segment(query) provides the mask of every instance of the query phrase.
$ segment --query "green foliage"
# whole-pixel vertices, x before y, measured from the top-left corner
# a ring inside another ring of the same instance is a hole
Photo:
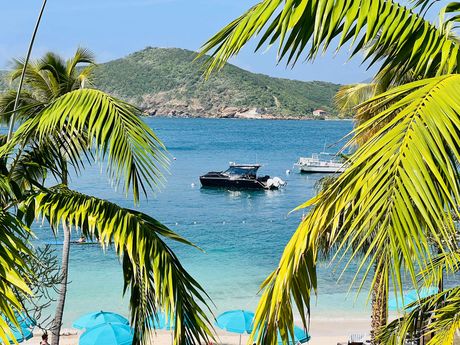
[[[391,276],[396,293],[402,293],[402,276],[408,273],[414,285],[419,286],[418,275],[431,261],[433,246],[443,254],[449,254],[457,249],[455,218],[459,216],[460,189],[458,164],[460,156],[460,116],[459,99],[460,80],[458,60],[459,42],[452,30],[452,25],[458,18],[459,3],[449,4],[441,13],[439,26],[424,19],[424,10],[437,1],[420,0],[411,8],[390,0],[263,0],[226,26],[205,44],[201,54],[212,53],[207,63],[207,74],[224,66],[226,61],[238,53],[250,39],[259,36],[258,49],[264,45],[278,44],[280,59],[295,64],[303,53],[310,60],[333,44],[338,48],[351,44],[351,56],[361,53],[370,66],[381,60],[377,91],[371,84],[341,90],[349,101],[350,94],[357,97],[349,104],[341,102],[345,109],[361,102],[363,97],[372,96],[370,100],[360,105],[357,111],[361,115],[352,142],[362,145],[349,159],[349,168],[316,197],[301,206],[309,208],[309,212],[287,245],[277,268],[263,283],[263,293],[256,312],[254,329],[261,328],[256,340],[258,344],[275,345],[278,330],[286,344],[293,333],[293,310],[298,309],[306,328],[310,310],[311,296],[317,289],[316,266],[320,252],[335,251],[334,259],[347,262],[360,257],[359,271],[363,276],[360,287],[368,277],[373,288],[378,285],[376,277],[382,276],[387,283]],[[458,299],[446,299],[446,304],[432,324],[446,341],[451,343],[453,332],[458,326]],[[445,266],[455,266],[456,257],[446,256]],[[380,344],[374,335],[380,330],[374,329],[373,344]],[[398,338],[397,343],[402,345],[404,339]],[[407,324],[403,319],[402,326],[407,330]],[[445,12],[450,17],[444,22]]]
[[[11,325],[7,320],[17,325],[16,321],[15,312],[21,311],[23,307],[17,292],[30,295],[32,291],[29,286],[29,283],[26,277],[30,276],[30,269],[27,262],[23,259],[28,255],[32,255],[32,253],[27,245],[27,239],[30,234],[26,226],[10,213],[1,209],[0,214],[0,310],[2,314],[0,318],[0,340],[4,343],[9,343],[7,336],[14,339],[9,326]]]
[[[404,316],[393,321],[382,331],[379,337],[384,344],[391,345],[401,345],[424,338],[428,339],[424,344],[431,345],[453,345],[457,333],[460,328],[460,287],[455,287],[422,299],[418,302],[411,303],[407,307],[412,310],[404,315]]]
[[[339,85],[320,81],[306,82],[270,77],[265,75],[252,73],[227,63],[219,75],[214,76],[204,82],[202,66],[206,59],[205,57],[195,60],[197,54],[189,50],[179,49],[146,48],[125,58],[98,65],[94,72],[93,84],[98,88],[139,106],[143,108],[156,107],[150,104],[147,98],[152,97],[155,103],[160,102],[169,102],[173,108],[174,104],[185,105],[191,112],[211,114],[225,107],[256,108],[263,108],[268,113],[281,116],[311,116],[311,110],[321,108],[329,112],[333,112],[332,98],[338,89]]]
[[[81,148],[81,143],[67,137],[74,145],[63,145],[67,150],[66,154],[71,161],[77,162],[83,160],[80,156],[82,149],[91,151],[94,147],[98,148],[96,154],[103,159],[107,157],[109,175],[117,185],[123,176],[125,182],[124,186],[126,193],[132,188],[134,198],[137,203],[141,192],[146,193],[145,186],[155,186],[162,181],[161,169],[166,163],[163,145],[149,127],[138,117],[139,113],[137,109],[100,91],[89,89],[80,89],[65,94],[20,126],[12,140],[8,145],[13,146],[21,142],[45,142],[49,139],[50,133],[74,133],[77,138],[83,138],[87,146]]]
[[[71,226],[80,228],[86,237],[99,240],[104,247],[112,245],[122,260],[124,273],[125,291],[130,291],[130,304],[133,311],[131,319],[136,330],[136,337],[148,344],[149,334],[148,318],[154,316],[160,308],[164,311],[174,327],[175,337],[175,344],[199,344],[202,339],[207,339],[210,333],[210,326],[205,313],[198,304],[198,301],[206,306],[207,301],[200,295],[204,292],[200,286],[184,269],[175,255],[162,239],[162,237],[190,245],[191,243],[173,232],[150,216],[134,210],[126,209],[107,201],[75,192],[60,186],[41,193],[32,199],[32,206],[35,205],[37,216],[45,216],[56,231],[63,221]]]
[[[222,68],[227,60],[238,53],[249,40],[264,31],[259,40],[258,49],[265,44],[278,44],[279,59],[287,58],[287,63],[295,64],[304,52],[308,59],[314,59],[318,53],[324,51],[332,44],[337,44],[337,50],[349,43],[352,47],[351,55],[361,52],[371,66],[383,58],[381,69],[396,72],[388,74],[396,81],[410,71],[419,76],[431,76],[457,71],[458,44],[448,36],[451,27],[447,25],[436,27],[424,19],[422,15],[417,15],[410,9],[392,0],[359,0],[355,1],[341,0],[326,1],[318,0],[264,0],[254,6],[241,16],[229,24],[207,42],[204,46],[201,55],[211,51],[213,56],[208,62],[207,75],[214,69]]]
[[[23,273],[31,268],[30,263],[20,259],[29,255],[27,226],[39,215],[46,217],[54,231],[62,223],[91,237],[100,239],[102,247],[113,244],[121,258],[125,285],[124,293],[129,294],[131,318],[135,329],[135,344],[149,343],[149,324],[145,321],[161,308],[175,325],[175,344],[199,344],[212,338],[212,328],[201,306],[206,307],[206,295],[197,282],[187,273],[162,237],[190,244],[151,217],[136,211],[122,208],[110,202],[74,192],[60,185],[46,188],[49,173],[66,185],[70,165],[78,172],[87,164],[92,164],[97,160],[107,162],[107,174],[116,184],[121,183],[137,204],[141,195],[161,183],[163,170],[167,164],[164,146],[154,133],[139,117],[140,111],[133,106],[98,90],[84,88],[92,69],[91,64],[79,70],[78,63],[92,63],[92,55],[87,50],[78,49],[73,59],[65,61],[55,54],[49,53],[39,60],[32,62],[26,73],[25,83],[27,89],[20,101],[19,117],[20,125],[8,142],[0,135],[0,311],[9,320],[15,322],[14,312],[24,309],[14,292],[22,289],[21,297],[30,297],[32,284],[27,280],[32,276]],[[0,100],[1,119],[6,120],[9,114],[13,92],[6,92]],[[52,331],[57,333],[61,324],[62,313],[58,307],[53,323]],[[11,335],[4,319],[0,317],[0,339]],[[14,80],[22,68],[21,62],[17,62],[17,68],[10,74]],[[61,278],[68,273],[64,269]]]

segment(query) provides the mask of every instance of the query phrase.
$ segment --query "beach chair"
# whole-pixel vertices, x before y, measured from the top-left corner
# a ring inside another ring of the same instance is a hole
[[[348,341],[348,345],[363,345],[370,344],[370,338],[369,334],[351,334]]]

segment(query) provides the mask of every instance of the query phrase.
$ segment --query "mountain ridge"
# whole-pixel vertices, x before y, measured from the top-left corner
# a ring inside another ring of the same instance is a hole
[[[99,64],[95,67],[91,85],[137,106],[148,116],[237,118],[272,119],[288,119],[337,118],[333,104],[333,97],[341,85],[322,81],[312,81],[308,82],[275,77],[247,71],[234,65],[227,63],[222,70],[211,75],[208,80],[204,80],[203,67],[208,57],[196,59],[197,53],[186,49],[178,48],[160,48],[149,47],[123,57]],[[8,71],[0,70],[0,91],[9,88],[6,78]],[[327,116],[313,116],[314,109],[323,109]]]
[[[148,115],[156,115],[186,117],[213,117],[274,118],[278,119],[303,118],[313,118],[312,111],[316,109],[323,109],[333,118],[335,115],[332,99],[340,85],[321,81],[307,82],[273,77],[247,71],[239,67],[229,64],[205,81],[203,77],[203,65],[208,57],[203,57],[195,60],[197,53],[189,50],[178,48],[158,48],[148,47],[122,58],[100,64],[95,70],[93,82],[94,86],[132,103],[138,106]]]

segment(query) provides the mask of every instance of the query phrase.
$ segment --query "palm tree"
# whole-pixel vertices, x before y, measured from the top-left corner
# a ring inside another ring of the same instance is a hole
[[[0,148],[2,175],[6,185],[20,191],[20,196],[6,200],[4,209],[8,218],[0,224],[17,236],[10,239],[18,243],[16,251],[26,251],[27,227],[35,217],[46,217],[55,234],[62,224],[65,241],[62,265],[63,280],[53,327],[53,344],[58,344],[67,283],[70,228],[78,229],[90,239],[98,239],[103,247],[113,245],[123,264],[124,292],[130,294],[131,321],[135,329],[135,343],[148,342],[150,336],[148,318],[154,316],[159,308],[163,309],[174,324],[175,343],[198,343],[212,336],[211,327],[204,310],[198,303],[206,306],[207,297],[201,287],[185,270],[162,238],[167,238],[190,245],[190,243],[148,215],[87,195],[68,189],[69,169],[79,172],[84,166],[103,159],[106,163],[108,176],[118,185],[123,182],[125,192],[131,194],[137,204],[142,194],[162,183],[162,170],[167,161],[163,145],[148,126],[139,119],[140,111],[128,104],[97,90],[83,88],[93,65],[92,55],[86,50],[79,48],[73,58],[65,61],[51,52],[26,67],[25,80],[26,89],[19,97],[20,107],[16,113],[21,124],[10,140]],[[20,272],[29,266],[19,261],[10,265],[12,272],[0,278],[16,274],[17,279],[8,279],[4,290],[0,290],[3,298],[19,287],[26,293],[30,291]],[[13,111],[15,92],[9,92],[1,99],[2,119],[6,122]],[[0,310],[14,323],[14,311],[22,309],[14,298],[0,301]],[[47,173],[54,175],[59,184],[53,187],[44,187]],[[5,342],[8,328],[1,325],[0,336]],[[18,62],[12,77],[16,78],[23,66]],[[89,64],[81,70],[77,67],[82,63]],[[10,218],[16,222],[8,223]]]
[[[376,301],[385,301],[391,283],[399,294],[403,291],[403,276],[407,272],[413,284],[418,285],[417,273],[430,262],[434,245],[444,254],[454,251],[457,245],[452,239],[456,233],[452,214],[457,216],[460,197],[458,162],[460,155],[460,108],[460,81],[458,59],[460,45],[451,29],[457,18],[458,4],[450,4],[442,10],[440,23],[436,25],[425,18],[424,14],[435,1],[425,0],[414,1],[410,8],[389,0],[287,0],[264,0],[230,23],[204,45],[201,55],[211,51],[207,74],[221,67],[253,37],[260,33],[258,48],[279,41],[278,57],[294,65],[304,52],[311,61],[320,52],[335,44],[338,50],[348,42],[352,48],[352,55],[362,54],[370,66],[381,61],[380,72],[387,75],[384,90],[359,106],[358,110],[372,116],[356,126],[351,143],[359,142],[360,146],[349,159],[350,166],[334,183],[300,207],[309,207],[309,212],[286,247],[278,267],[263,283],[263,292],[256,313],[254,329],[263,328],[265,332],[258,332],[257,343],[276,345],[278,329],[285,343],[293,336],[293,308],[297,307],[305,327],[310,311],[310,297],[317,289],[316,267],[319,256],[324,250],[334,251],[334,259],[349,262],[359,257],[361,263],[357,273],[364,277],[359,282],[360,290],[365,280],[370,279]],[[379,344],[378,332],[386,322],[386,310],[382,310],[373,323],[373,344]]]
[[[19,82],[23,82],[28,90],[26,97],[22,97],[12,90],[0,99],[2,114],[15,114],[18,119],[26,120],[33,117],[56,99],[72,91],[83,88],[91,73],[94,63],[92,53],[85,49],[79,48],[71,59],[65,61],[54,53],[47,53],[42,59],[26,64],[17,60],[11,74],[11,81],[22,78]],[[70,250],[70,227],[63,222],[63,231],[64,237],[62,254],[61,273],[62,281],[58,296],[53,324],[51,330],[52,336],[52,345],[59,344],[60,335],[68,283],[68,265]],[[55,156],[61,164],[58,170],[60,182],[67,187],[69,176],[65,151],[54,150]],[[52,137],[50,141],[51,145],[47,144],[48,151],[53,143],[63,142],[62,133],[58,133],[56,137]],[[22,110],[9,109],[16,106],[21,102]],[[82,64],[88,64],[81,71],[77,68]]]
[[[400,318],[393,321],[381,332],[380,337],[383,343],[392,345],[403,344],[408,340],[418,340],[421,344],[434,345],[436,344],[443,345],[453,344],[456,335],[460,327],[460,286],[456,286],[428,297],[424,298],[419,302],[416,302],[409,305],[410,311]],[[426,284],[435,284],[442,280],[445,271],[450,274],[454,274],[460,272],[460,250],[440,255],[434,258],[420,275],[426,282]]]

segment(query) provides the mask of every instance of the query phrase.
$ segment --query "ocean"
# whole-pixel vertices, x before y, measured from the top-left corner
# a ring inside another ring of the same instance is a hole
[[[288,213],[297,206],[315,195],[315,184],[324,174],[302,175],[292,167],[298,158],[322,151],[326,144],[328,151],[336,152],[344,142],[343,138],[353,129],[351,121],[292,121],[208,119],[145,118],[146,122],[166,145],[171,161],[165,184],[137,208],[162,222],[204,250],[170,242],[184,265],[206,290],[215,305],[215,315],[229,309],[256,309],[260,285],[269,273],[275,269],[285,246],[301,220],[302,212]],[[109,310],[128,315],[128,298],[122,299],[122,271],[118,259],[110,249],[104,253],[98,246],[74,246],[70,254],[70,281],[65,309],[64,326],[68,327],[79,315],[96,310]],[[313,309],[312,318],[366,318],[369,314],[366,290],[358,296],[348,289],[355,272],[353,264],[343,278],[337,282],[338,272],[326,262],[319,267],[319,281],[318,298]],[[236,191],[205,189],[200,188],[199,176],[209,171],[226,170],[230,161],[242,163],[260,163],[264,166],[258,171],[262,175],[278,176],[287,181],[287,186],[277,191]],[[71,187],[81,192],[110,200],[126,207],[135,208],[131,198],[126,198],[121,190],[114,190],[104,173],[104,168],[97,165],[86,169],[82,176],[72,176]],[[38,237],[37,246],[54,238],[48,226],[37,225],[33,228]],[[56,246],[58,252],[62,247]]]

